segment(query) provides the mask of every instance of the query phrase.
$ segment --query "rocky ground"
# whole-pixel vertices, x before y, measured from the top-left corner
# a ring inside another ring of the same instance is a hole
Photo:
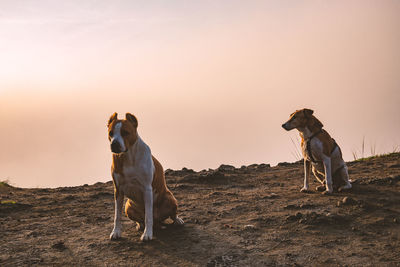
[[[113,182],[51,189],[23,189],[0,184],[0,266],[49,265],[90,266],[288,266],[400,266],[400,153],[348,163],[350,175],[354,185],[351,191],[325,196],[318,192],[299,193],[302,184],[303,168],[301,163],[282,163],[275,167],[264,164],[245,166],[239,168],[223,165],[216,170],[197,172],[186,169],[178,171],[166,170],[167,183],[179,202],[179,213],[186,223],[184,227],[171,227],[156,231],[154,240],[146,243],[139,242],[140,233],[136,231],[132,222],[124,216],[123,223],[123,239],[110,242],[109,237],[113,224]],[[313,181],[312,188],[318,184]]]

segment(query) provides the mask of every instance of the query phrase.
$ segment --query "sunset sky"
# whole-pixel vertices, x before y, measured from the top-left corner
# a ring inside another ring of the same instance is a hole
[[[341,147],[346,161],[353,160],[352,152],[360,153],[363,136],[366,142],[365,154],[394,152],[400,145],[400,1],[288,1],[174,1],[28,1],[2,0],[0,7],[0,180],[9,180],[13,185],[25,187],[49,187],[78,185],[110,180],[111,154],[107,138],[106,121],[115,110],[122,118],[127,111],[135,114],[139,121],[139,133],[165,168],[179,169],[186,167],[198,170],[218,167],[222,163],[236,166],[297,160],[293,153],[300,148],[292,144],[291,138],[296,141],[297,131],[287,132],[280,127],[296,109],[307,107],[312,109]]]

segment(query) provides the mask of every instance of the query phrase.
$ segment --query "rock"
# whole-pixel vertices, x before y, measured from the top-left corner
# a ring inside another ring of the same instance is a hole
[[[258,166],[259,169],[264,168],[270,168],[270,164],[267,164],[263,163]]]
[[[299,219],[302,218],[303,214],[301,212],[297,212],[295,215],[295,217]]]
[[[171,169],[169,168],[165,170],[165,175],[172,175],[174,171]]]
[[[246,168],[253,169],[257,169],[258,165],[259,164],[252,164],[250,165]]]
[[[242,228],[245,230],[252,230],[252,231],[257,229],[256,226],[252,225],[253,224],[250,224],[246,225]]]
[[[291,215],[287,216],[285,220],[288,222],[292,221],[296,221],[298,218],[294,215]]]
[[[194,170],[193,169],[189,169],[185,167],[183,167],[181,171],[187,173],[194,173]]]
[[[217,191],[215,192],[213,192],[208,195],[210,196],[215,196],[222,195],[222,193]]]
[[[353,205],[357,203],[357,201],[350,197],[344,197],[342,201],[343,204],[346,205]]]
[[[53,250],[54,249],[56,249],[62,251],[66,249],[67,249],[67,248],[64,243],[63,241],[59,241],[55,243],[52,245]]]
[[[400,164],[393,164],[387,167],[391,168],[400,168]]]
[[[285,206],[284,205],[284,209],[296,209],[298,206],[294,204],[289,204]]]
[[[268,195],[263,197],[263,199],[272,199],[280,197],[277,195],[279,194],[274,193],[272,193]]]
[[[31,231],[28,235],[27,233],[27,237],[35,237],[39,236],[39,233],[35,231]]]
[[[202,182],[206,182],[217,183],[226,181],[226,177],[224,173],[219,170],[215,170],[217,171],[212,171],[202,174],[198,177],[198,180]]]
[[[315,207],[315,205],[311,204],[300,204],[299,207],[301,209],[310,209]]]
[[[218,169],[218,170],[223,171],[231,171],[235,170],[235,167],[231,165],[225,165],[223,164],[219,166]]]

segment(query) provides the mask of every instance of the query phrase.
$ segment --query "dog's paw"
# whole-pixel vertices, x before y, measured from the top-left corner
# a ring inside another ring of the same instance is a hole
[[[333,191],[334,190],[328,191],[330,190],[325,190],[325,191],[321,193],[324,195],[332,195]]]
[[[121,231],[120,229],[116,229],[114,228],[110,235],[110,239],[112,240],[116,240],[120,238],[121,238]]]
[[[325,189],[325,185],[320,185],[316,187],[316,191],[323,192]]]
[[[338,191],[338,192],[342,192],[342,191],[351,189],[352,187],[352,186],[350,183],[346,185],[339,188]]]
[[[176,216],[176,218],[174,222],[175,225],[181,225],[179,226],[184,225],[184,222],[180,217]]]
[[[305,187],[303,187],[300,191],[300,192],[305,193],[309,193],[309,189]]]
[[[144,228],[143,224],[141,224],[137,222],[136,221],[136,226],[135,227],[136,231],[143,231],[144,229]]]
[[[146,229],[145,230],[140,239],[142,241],[148,241],[152,240],[153,236],[152,231],[150,231]]]

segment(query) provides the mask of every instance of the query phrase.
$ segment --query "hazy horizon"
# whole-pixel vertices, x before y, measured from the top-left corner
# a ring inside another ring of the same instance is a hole
[[[274,165],[280,162],[297,160],[293,154],[297,148],[292,143],[298,136],[297,131],[287,132],[280,127],[295,109],[311,108],[342,148],[345,161],[353,160],[352,152],[359,153],[364,136],[366,141],[366,155],[392,152],[400,147],[400,49],[400,1],[390,1],[204,1],[198,2],[176,1],[139,2],[79,1],[58,2],[38,1],[1,1],[0,7],[0,179],[22,187],[49,187],[78,185],[110,180],[111,154],[107,138],[106,123],[112,113],[117,111],[122,118],[127,111],[135,114],[139,122],[138,132],[165,168],[192,168],[196,170],[215,168],[222,164],[231,164],[238,167],[255,163],[268,163]]]

